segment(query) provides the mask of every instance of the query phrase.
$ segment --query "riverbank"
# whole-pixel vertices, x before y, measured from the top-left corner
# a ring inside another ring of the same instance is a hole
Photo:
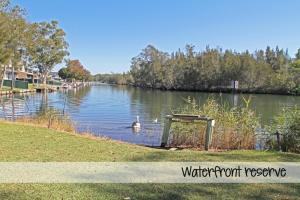
[[[261,151],[238,151],[216,152],[204,152],[188,150],[171,151],[144,147],[116,141],[100,138],[96,139],[88,136],[83,136],[65,132],[61,132],[39,127],[16,123],[0,121],[0,161],[5,162],[33,161],[36,162],[57,162],[68,161],[72,162],[89,161],[157,161],[265,161],[300,162],[300,154]],[[263,196],[267,199],[297,199],[300,192],[300,184],[0,184],[0,199],[123,199],[127,197],[134,199],[225,199],[254,199]]]
[[[236,94],[261,94],[280,95],[285,95],[296,96],[300,96],[300,89],[294,91],[290,91],[283,89],[261,89],[263,88],[257,89],[251,89],[241,88],[237,89],[227,88],[217,88],[219,87],[211,88],[200,88],[194,89],[170,88],[157,88],[141,86],[130,84],[110,84],[113,85],[123,85],[135,87],[143,89],[155,90],[170,91],[179,91],[194,92],[198,92],[217,93],[226,93],[231,94],[229,93]]]
[[[49,92],[53,92],[57,91],[61,89],[75,89],[84,87],[90,85],[90,82],[78,82],[80,83],[75,82],[73,83],[64,83],[60,85],[56,85],[46,84],[48,85],[40,84],[36,85],[30,84],[29,85],[28,89],[24,89],[16,88],[12,89],[9,87],[2,87],[2,89],[0,89],[0,96],[2,95],[21,94],[28,93],[45,92],[46,89],[48,93]]]

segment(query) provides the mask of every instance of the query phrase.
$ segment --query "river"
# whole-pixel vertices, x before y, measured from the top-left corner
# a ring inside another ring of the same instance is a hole
[[[194,92],[172,91],[165,91],[135,88],[134,87],[105,85],[104,84],[91,86],[74,90],[54,92],[46,95],[41,93],[21,95],[14,95],[13,97],[1,96],[0,117],[10,119],[22,116],[34,115],[45,106],[53,107],[65,111],[75,123],[77,130],[81,132],[89,132],[97,136],[106,136],[115,139],[138,144],[143,144],[153,146],[159,145],[162,132],[164,116],[183,103],[186,98],[190,96],[196,99],[201,104],[209,97],[214,98],[220,102],[226,103],[230,106],[236,106],[243,103],[243,97],[248,98],[250,94],[227,94]],[[251,94],[251,106],[260,118],[261,124],[267,125],[274,115],[278,114],[283,107],[288,107],[296,105],[300,105],[300,96],[269,95],[257,94]],[[130,128],[137,115],[140,117],[142,127],[139,132],[135,132]]]

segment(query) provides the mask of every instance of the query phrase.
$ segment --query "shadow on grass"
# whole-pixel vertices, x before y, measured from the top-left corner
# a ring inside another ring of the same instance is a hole
[[[23,184],[15,185],[11,184],[7,185],[2,184],[0,187],[0,198],[3,199],[109,199],[123,199],[129,196],[131,200],[152,200],[163,199],[167,200],[202,199],[260,199],[264,200],[275,199],[298,199],[300,192],[300,184]]]
[[[206,152],[184,151],[170,151],[167,150],[163,151],[157,151],[147,152],[140,155],[136,155],[128,160],[131,161],[225,161],[256,162],[254,161],[261,162],[291,162],[300,161],[300,155],[294,154],[283,153],[275,152],[270,152],[248,151],[239,151],[217,152]]]
[[[300,189],[300,184],[289,185],[287,184],[90,184],[86,185],[77,185],[78,188],[87,187],[92,193],[94,198],[101,197],[105,197],[113,199],[123,199],[128,196],[132,200],[155,200],[160,199],[171,200],[194,199],[261,199],[265,200],[277,198],[280,199],[296,199],[299,197]]]

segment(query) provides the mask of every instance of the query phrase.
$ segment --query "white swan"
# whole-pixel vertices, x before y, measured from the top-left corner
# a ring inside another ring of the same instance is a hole
[[[132,123],[132,128],[138,129],[141,128],[141,125],[139,121],[139,116],[137,116],[136,119],[136,121]]]

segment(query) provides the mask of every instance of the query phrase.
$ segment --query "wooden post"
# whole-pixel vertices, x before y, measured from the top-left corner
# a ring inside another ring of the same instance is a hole
[[[162,136],[161,147],[165,147],[167,144],[169,136],[170,129],[172,121],[172,117],[173,116],[167,115],[165,119],[163,134]]]
[[[207,125],[205,139],[205,150],[208,151],[209,147],[211,144],[212,138],[212,134],[215,121],[211,119],[210,118],[207,122]]]
[[[280,134],[277,130],[276,132],[276,136],[277,140],[278,150],[281,151],[280,138]]]

